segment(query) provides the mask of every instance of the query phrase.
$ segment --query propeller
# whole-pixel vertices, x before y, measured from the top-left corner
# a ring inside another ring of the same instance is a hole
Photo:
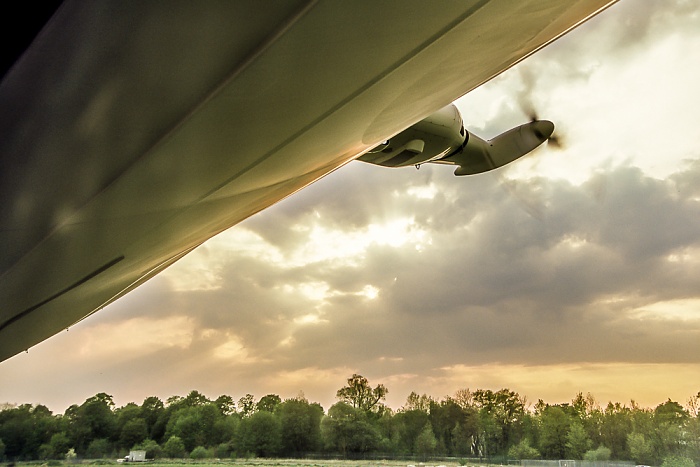
[[[547,139],[547,143],[548,147],[559,150],[564,149],[564,141],[562,137],[556,133],[552,133]],[[532,106],[528,109],[520,107],[532,123],[533,122],[539,120],[538,116],[536,112]],[[537,136],[541,137],[544,135],[539,135]]]
[[[532,98],[536,82],[536,75],[528,68],[524,67],[520,69],[520,76],[523,87],[516,93],[516,102],[523,113],[532,121],[539,120]],[[561,135],[554,133],[547,138],[547,146],[558,150],[564,149],[565,143]]]

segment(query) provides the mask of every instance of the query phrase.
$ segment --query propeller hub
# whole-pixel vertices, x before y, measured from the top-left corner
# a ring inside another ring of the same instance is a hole
[[[552,135],[554,131],[554,125],[551,121],[545,120],[537,120],[532,123],[532,129],[535,136],[543,142],[549,139]]]

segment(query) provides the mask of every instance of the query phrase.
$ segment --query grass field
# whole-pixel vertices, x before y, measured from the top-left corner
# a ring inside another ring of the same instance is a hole
[[[435,461],[421,462],[406,460],[337,460],[315,459],[232,459],[214,460],[210,459],[202,460],[158,460],[144,463],[142,467],[173,467],[179,465],[186,465],[194,467],[406,467],[410,466],[421,467],[436,467],[440,466],[451,467],[459,467],[458,461]],[[51,467],[59,465],[68,466],[77,464],[59,461],[54,461],[48,464],[34,461],[35,462],[19,462],[14,465],[18,467],[23,465],[37,467],[44,466]],[[124,464],[104,460],[98,461],[83,460],[76,463],[84,465],[118,465],[122,467],[135,465],[134,463]],[[468,463],[463,467],[482,467],[486,464],[474,464]]]

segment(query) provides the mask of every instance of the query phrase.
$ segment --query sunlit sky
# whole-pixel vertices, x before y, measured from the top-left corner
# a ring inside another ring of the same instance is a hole
[[[398,409],[411,391],[442,397],[462,388],[513,389],[533,402],[540,398],[551,403],[570,401],[579,391],[592,393],[600,403],[634,401],[652,407],[670,398],[683,403],[700,388],[700,87],[700,5],[696,1],[623,0],[577,30],[456,102],[469,130],[486,139],[527,120],[524,108],[532,104],[540,117],[554,121],[564,148],[545,147],[499,171],[476,176],[455,178],[448,166],[389,169],[353,162],[293,196],[216,237],[151,281],[83,322],[0,365],[0,403],[41,403],[58,412],[101,391],[113,395],[118,406],[154,395],[164,398],[196,389],[215,399],[219,394],[294,397],[300,392],[329,409],[347,377],[357,372],[389,388],[388,405]]]

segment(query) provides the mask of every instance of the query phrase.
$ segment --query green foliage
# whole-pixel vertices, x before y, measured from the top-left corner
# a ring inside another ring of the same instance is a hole
[[[72,463],[76,461],[77,459],[77,455],[74,448],[70,448],[65,454],[65,458],[67,462]]]
[[[410,410],[412,411],[401,412],[396,415],[397,423],[398,421],[402,451],[407,454],[413,454],[415,449],[415,443],[423,428],[429,420],[428,414],[419,410]]]
[[[570,423],[570,419],[564,410],[558,406],[548,406],[543,411],[541,417],[540,448],[543,455],[548,458],[557,459],[562,459],[566,457],[567,451],[567,442],[569,437]]]
[[[366,412],[381,412],[384,407],[381,403],[385,398],[388,392],[387,388],[384,385],[380,384],[373,388],[369,385],[367,378],[357,374],[353,374],[347,381],[347,385],[337,391],[336,396],[339,400]]]
[[[226,416],[231,415],[235,413],[235,402],[231,396],[225,395],[221,395],[216,399],[214,403],[218,407],[221,414]]]
[[[330,408],[327,416],[323,418],[321,428],[328,448],[340,453],[345,456],[349,453],[365,453],[375,450],[380,440],[379,430],[369,422],[367,414],[364,410],[352,406],[343,402],[338,402]]]
[[[631,457],[638,465],[649,465],[655,463],[653,446],[651,442],[647,440],[644,433],[630,433],[627,437],[627,442]]]
[[[274,412],[277,406],[281,404],[281,399],[278,395],[274,394],[270,394],[261,398],[256,405],[256,410],[263,411]]]
[[[193,390],[182,400],[182,404],[187,407],[197,407],[206,405],[212,403],[206,396],[195,390]]]
[[[625,460],[632,459],[638,464],[671,467],[689,467],[687,459],[700,459],[700,394],[689,399],[686,408],[669,399],[652,410],[610,402],[603,410],[591,395],[577,394],[570,404],[549,405],[539,400],[532,411],[525,411],[525,399],[510,390],[460,390],[453,396],[438,400],[426,395],[410,394],[402,410],[394,414],[381,403],[386,390],[380,385],[373,389],[363,376],[353,375],[338,393],[342,400],[331,407],[326,416],[320,404],[311,403],[302,395],[282,402],[276,394],[269,394],[256,403],[250,393],[241,399],[239,413],[231,396],[220,396],[213,402],[195,390],[185,397],[173,396],[165,404],[156,397],[147,397],[141,406],[131,403],[117,409],[108,393],[100,393],[80,404],[70,406],[63,415],[53,415],[44,405],[0,405],[0,458],[14,461],[61,460],[72,457],[100,459],[114,458],[132,449],[145,450],[149,459],[164,457],[227,458],[233,455],[303,457],[308,454],[352,457],[376,454],[427,458],[431,456],[474,457],[508,456],[519,459],[539,457],[548,459]]]
[[[627,448],[627,434],[633,431],[632,426],[632,409],[618,403],[608,403],[602,416],[600,429],[602,436],[601,442],[610,449],[611,453],[610,458],[619,459],[625,459],[629,458],[629,452]]]
[[[187,451],[190,451],[197,446],[219,441],[216,430],[217,424],[223,417],[218,408],[213,402],[202,405],[182,404],[171,413],[166,429],[166,437],[175,436],[179,437],[183,442]]]
[[[163,448],[164,455],[169,458],[184,458],[186,454],[185,445],[180,437],[172,435],[167,441],[164,445]]]
[[[521,440],[518,444],[511,447],[508,452],[508,456],[511,458],[517,459],[519,460],[536,459],[540,457],[539,451],[531,446],[529,441],[526,437],[525,439]]]
[[[587,461],[605,461],[610,460],[611,456],[611,449],[610,449],[602,445],[596,449],[587,451],[584,455],[583,459]]]
[[[281,439],[281,453],[286,456],[294,457],[305,453],[317,451],[321,446],[321,435],[320,426],[323,415],[323,408],[318,404],[311,404],[304,398],[287,399],[277,406],[277,415],[280,421]]]
[[[425,461],[435,454],[438,442],[433,432],[432,425],[428,421],[416,439],[415,444],[415,454],[423,461]]]
[[[474,406],[478,411],[478,423],[479,427],[478,440],[478,455],[490,456],[500,454],[505,454],[512,441],[516,438],[524,417],[524,402],[518,394],[507,389],[503,389],[496,392],[489,390],[477,390],[470,394]]]
[[[461,446],[468,446],[470,443],[469,436],[474,430],[470,433],[465,429],[469,424],[469,417],[476,417],[475,411],[463,409],[456,401],[450,398],[447,398],[440,402],[432,400],[429,405],[429,420],[438,443],[436,454],[450,456],[467,454]],[[458,439],[452,439],[455,434]]]
[[[39,405],[35,407],[29,404],[24,404],[19,406],[7,408],[0,412],[0,437],[5,447],[5,457],[14,460],[26,460],[39,458],[39,452],[42,446],[48,444],[52,435],[60,430],[58,421],[45,406]]]
[[[576,420],[571,423],[565,444],[568,458],[573,459],[582,459],[584,454],[590,449],[592,443],[583,425],[580,421]]]
[[[84,454],[91,441],[95,439],[103,438],[108,439],[113,437],[118,426],[117,422],[117,418],[113,412],[114,404],[112,396],[105,393],[100,393],[88,399],[79,407],[75,406],[70,407],[66,412],[66,416],[68,419],[68,435],[77,453]]]
[[[255,413],[249,417],[242,420],[239,427],[238,440],[238,445],[239,451],[253,453],[257,456],[262,457],[271,457],[279,452],[281,445],[281,429],[279,419],[271,413],[266,411],[261,411]]]
[[[695,467],[693,460],[687,457],[677,456],[669,456],[664,459],[661,467]]]
[[[254,396],[250,394],[246,394],[244,397],[240,398],[238,402],[239,414],[244,418],[252,416],[256,410],[256,405],[254,401]]]
[[[53,435],[50,440],[48,444],[50,450],[46,453],[49,454],[46,458],[56,459],[60,459],[64,458],[71,448],[70,445],[70,441],[65,433],[61,432]]]
[[[148,434],[146,422],[143,418],[136,418],[126,422],[122,428],[119,440],[119,444],[124,447],[133,445],[141,442],[147,438]]]
[[[430,403],[434,402],[432,398],[425,394],[419,395],[415,392],[411,392],[408,397],[404,405],[401,410],[404,411],[409,411],[416,410],[425,412],[426,414],[429,413],[430,407]]]
[[[192,459],[203,459],[211,457],[208,451],[205,447],[201,446],[196,446],[191,452],[189,457]]]
[[[99,438],[91,441],[86,450],[85,457],[89,459],[99,459],[108,457],[112,453],[112,448],[111,444],[108,439],[103,438]]]
[[[164,454],[163,449],[155,440],[147,439],[133,446],[132,450],[141,450],[146,451],[146,459],[157,459],[163,457]]]
[[[233,452],[233,447],[231,443],[220,443],[215,450],[215,457],[222,459],[231,457]]]

